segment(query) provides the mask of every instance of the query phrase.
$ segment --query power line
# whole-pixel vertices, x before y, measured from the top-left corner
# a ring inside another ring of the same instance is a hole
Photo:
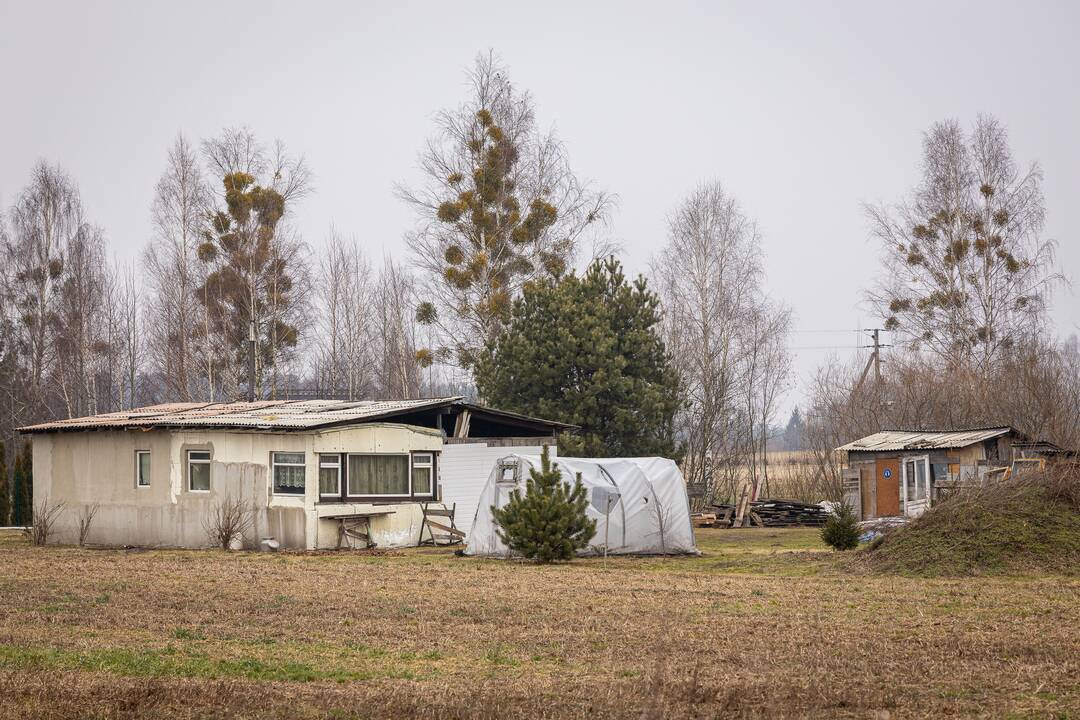
[[[813,350],[836,349],[858,349],[870,346],[848,345],[821,345],[819,346],[789,346],[789,349],[794,350]]]

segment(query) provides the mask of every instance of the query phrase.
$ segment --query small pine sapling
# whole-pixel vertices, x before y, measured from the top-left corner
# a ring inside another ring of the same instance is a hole
[[[542,564],[571,559],[579,549],[585,548],[596,532],[596,521],[588,518],[586,510],[588,504],[587,493],[578,474],[572,486],[563,481],[559,466],[550,462],[548,447],[543,447],[540,470],[531,469],[524,495],[518,488],[512,491],[508,503],[502,508],[491,507],[498,536],[512,551]]]
[[[822,540],[835,549],[842,551],[853,549],[858,546],[860,533],[858,525],[858,519],[851,505],[845,502],[840,505],[829,517],[821,531]]]

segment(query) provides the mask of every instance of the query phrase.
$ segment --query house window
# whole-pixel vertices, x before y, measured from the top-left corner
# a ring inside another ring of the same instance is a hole
[[[194,492],[208,492],[210,488],[210,451],[189,450],[187,454],[188,476],[188,490]]]
[[[433,494],[434,476],[433,454],[429,453],[417,453],[412,455],[412,494],[418,496],[430,496]]]
[[[406,496],[410,494],[409,455],[375,454],[359,455],[349,454],[348,459],[347,489],[350,496]]]
[[[305,453],[272,452],[273,493],[279,494],[303,495],[305,491]]]
[[[150,451],[139,450],[135,452],[135,465],[136,483],[137,487],[150,487]]]
[[[340,455],[334,454],[331,455],[323,454],[319,456],[319,488],[321,496],[339,496],[341,493],[341,460]]]

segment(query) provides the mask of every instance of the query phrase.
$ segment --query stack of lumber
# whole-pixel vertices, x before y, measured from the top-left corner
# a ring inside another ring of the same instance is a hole
[[[760,500],[749,503],[742,522],[742,527],[774,527],[807,526],[816,527],[824,525],[828,517],[828,511],[819,505],[787,500]],[[702,512],[692,513],[692,523],[694,527],[732,527],[736,518],[736,506],[729,504],[709,504]]]
[[[735,509],[733,505],[712,504],[705,507],[704,511],[691,514],[692,523],[694,527],[729,527],[734,516]]]
[[[713,527],[717,526],[717,516],[715,513],[705,512],[696,512],[691,514],[691,519],[693,527]]]
[[[752,502],[750,506],[750,518],[752,524],[767,527],[806,526],[823,526],[828,518],[828,512],[820,505],[784,500],[764,500]]]

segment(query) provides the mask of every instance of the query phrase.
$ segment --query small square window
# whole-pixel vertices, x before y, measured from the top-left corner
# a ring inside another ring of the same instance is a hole
[[[135,452],[136,466],[136,483],[137,487],[150,487],[150,451],[139,450]]]
[[[188,490],[194,492],[209,492],[210,488],[210,451],[204,451],[190,450],[187,455],[188,461]]]
[[[278,494],[303,495],[305,491],[305,453],[275,452],[272,454],[273,476],[273,493]]]

